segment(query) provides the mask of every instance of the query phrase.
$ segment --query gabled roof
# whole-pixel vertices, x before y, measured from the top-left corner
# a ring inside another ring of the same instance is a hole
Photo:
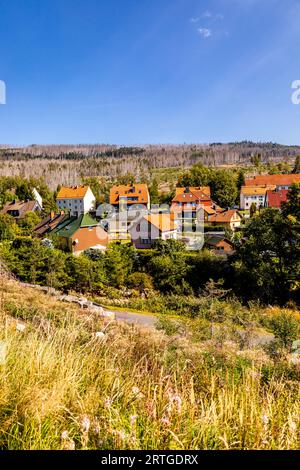
[[[228,239],[226,237],[214,235],[213,236],[209,236],[205,241],[206,244],[210,246],[217,246],[220,242],[224,241],[234,248],[234,244]]]
[[[230,209],[225,211],[217,213],[209,217],[209,222],[226,223],[231,222],[232,218],[237,215],[242,219],[242,217],[237,210],[233,209]]]
[[[211,207],[207,206],[203,206],[204,213],[205,211],[208,215],[212,215],[216,213],[216,210]]]
[[[288,190],[281,190],[279,191],[267,191],[267,197],[266,195],[267,205],[268,207],[279,208],[280,208],[282,203],[287,201],[287,196],[289,192]]]
[[[149,222],[149,223],[154,225],[155,227],[159,229],[160,232],[166,232],[176,230],[176,226],[174,221],[169,214],[152,214],[142,217]]]
[[[61,188],[57,196],[57,199],[76,199],[84,198],[87,192],[90,188],[89,186],[81,185],[83,186],[63,187]]]
[[[180,202],[182,203],[195,202],[199,203],[200,202],[200,198],[194,195],[194,194],[190,192],[188,193],[184,193],[176,195],[173,199],[172,202]]]
[[[30,212],[35,210],[40,205],[34,200],[30,200],[32,201],[14,201],[6,203],[0,213],[3,214],[7,214],[12,211],[19,211],[19,218],[23,217],[26,213]]]
[[[63,222],[58,225],[54,231],[55,234],[60,237],[69,238],[73,236],[76,231],[80,228],[87,227],[92,227],[100,225],[97,220],[93,219],[89,214],[83,214],[78,217],[70,217],[66,218]]]
[[[276,185],[269,185],[265,186],[242,186],[241,190],[241,194],[245,196],[258,196],[260,195],[265,196],[267,190],[272,190],[276,189]]]
[[[205,186],[201,187],[190,187],[188,188],[184,187],[180,187],[176,188],[176,196],[177,196],[187,191],[188,190],[193,193],[196,197],[203,199],[207,198],[209,199],[211,195],[211,191],[209,186]]]
[[[150,199],[147,184],[134,184],[132,185],[121,185],[113,186],[110,190],[110,204],[114,205],[115,204],[119,204],[121,198],[125,200],[128,198],[137,198],[137,201],[127,201],[128,205],[133,203],[138,204],[148,204]]]
[[[300,174],[278,174],[274,175],[258,175],[251,179],[246,179],[245,181],[245,185],[248,186],[256,186],[269,185],[282,186],[280,185],[286,186],[284,185],[289,186],[293,184],[294,183],[299,183],[300,181]]]
[[[50,233],[52,231],[58,226],[58,224],[62,223],[65,218],[68,218],[67,214],[66,216],[62,211],[62,213],[56,214],[50,214],[39,223],[32,231],[38,235],[42,235],[46,233]]]

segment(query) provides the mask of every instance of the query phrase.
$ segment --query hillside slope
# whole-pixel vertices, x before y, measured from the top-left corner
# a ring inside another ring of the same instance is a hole
[[[22,288],[17,281],[1,276],[0,351],[0,424],[1,428],[0,449],[250,449],[297,449],[300,443],[299,415],[300,383],[299,368],[284,362],[273,362],[262,349],[241,351],[234,342],[206,341],[192,342],[187,338],[166,336],[162,333],[105,321],[91,312],[82,311],[75,306],[63,304],[46,295],[29,288]]]

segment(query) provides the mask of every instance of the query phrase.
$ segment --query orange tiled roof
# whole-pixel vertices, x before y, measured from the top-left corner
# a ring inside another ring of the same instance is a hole
[[[193,202],[197,202],[199,201],[199,197],[195,196],[194,194],[190,192],[191,193],[182,193],[177,195],[173,198],[172,202],[179,202],[184,203]]]
[[[263,186],[242,186],[241,190],[241,194],[247,196],[261,195],[265,195],[268,190],[274,190],[276,189],[276,185],[265,185]]]
[[[197,197],[202,199],[206,198],[210,198],[211,194],[211,191],[209,186],[205,186],[201,187],[190,187],[188,188],[190,192],[194,194]],[[180,187],[176,188],[176,196],[177,196],[184,193],[185,192],[187,188],[183,187]]]
[[[291,185],[294,183],[299,183],[300,181],[300,174],[279,174],[275,175],[258,175],[251,179],[246,179],[245,181],[245,185],[248,186],[252,186],[273,185],[277,186],[284,185]]]
[[[208,218],[210,222],[224,223],[231,222],[232,218],[240,213],[237,211],[233,209],[231,209],[218,213],[217,213]],[[241,215],[240,218],[242,218]]]
[[[89,188],[89,186],[84,186],[83,184],[83,186],[63,187],[60,190],[57,196],[57,199],[70,199],[83,198],[86,194]]]
[[[149,204],[149,195],[148,188],[146,184],[135,184],[133,185],[123,185],[113,186],[110,191],[110,204],[114,205],[119,203],[120,198],[137,198],[137,201],[127,201],[128,204],[132,203],[139,204]]]
[[[204,213],[205,211],[208,215],[212,215],[216,213],[216,210],[211,207],[205,206],[203,207]]]
[[[170,215],[166,214],[152,214],[150,215],[144,216],[144,219],[155,226],[156,227],[162,232],[176,230],[176,226],[174,221]]]

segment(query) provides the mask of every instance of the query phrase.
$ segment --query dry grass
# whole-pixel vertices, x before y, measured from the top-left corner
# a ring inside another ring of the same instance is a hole
[[[298,449],[300,442],[300,408],[299,372],[286,364],[285,377],[273,373],[274,363],[261,351],[240,352],[228,344],[219,349],[212,343],[193,344],[184,339],[168,338],[161,333],[138,329],[130,326],[113,324],[107,325],[92,315],[83,314],[74,307],[64,305],[32,289],[23,289],[14,281],[7,281],[3,284],[0,340],[6,342],[6,359],[0,367],[0,414],[1,426],[0,449],[249,449]],[[23,318],[27,328],[22,332],[16,329],[16,317]],[[102,331],[105,335],[95,336],[96,331]]]

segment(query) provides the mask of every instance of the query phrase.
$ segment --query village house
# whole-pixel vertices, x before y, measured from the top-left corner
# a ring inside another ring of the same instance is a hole
[[[104,226],[108,233],[109,239],[111,241],[130,241],[130,235],[128,231],[129,227],[135,220],[139,219],[141,215],[147,215],[149,211],[145,210],[139,211],[131,210],[118,212],[109,216],[105,219],[101,221],[102,225]]]
[[[282,204],[282,203],[287,202],[287,196],[289,192],[288,190],[280,190],[278,191],[267,191],[266,196],[265,203],[265,207],[268,207],[280,209]]]
[[[150,209],[150,197],[147,185],[145,184],[133,184],[131,185],[123,185],[113,186],[110,191],[110,204],[119,211],[125,210],[135,205],[137,206],[137,208],[148,210]]]
[[[223,228],[224,230],[229,229],[234,231],[236,229],[240,227],[242,219],[244,218],[242,216],[237,210],[233,209],[228,209],[210,216],[209,217],[207,224],[212,227],[215,226],[219,226]]]
[[[59,242],[61,247],[62,248],[73,253],[74,255],[78,255],[86,250],[91,249],[106,250],[108,243],[108,234],[100,224],[88,214],[83,214],[78,217],[74,217],[70,216],[64,219],[52,232]]]
[[[229,255],[234,253],[235,249],[234,244],[228,239],[222,236],[216,235],[208,235],[205,241],[205,247],[209,248],[211,250],[216,254],[222,254]]]
[[[41,208],[38,202],[34,200],[24,201],[19,201],[13,200],[13,201],[6,203],[0,213],[3,214],[7,214],[14,218],[16,222],[23,219],[28,212],[40,212]]]
[[[211,190],[209,186],[203,186],[199,187],[177,187],[175,190],[175,195],[178,196],[178,195],[186,193],[187,191],[192,193],[200,199],[206,200],[211,198]]]
[[[35,187],[34,189],[33,187],[32,192],[33,198],[38,204],[40,208],[41,211],[43,208],[43,200],[41,196]]]
[[[211,216],[224,211],[224,209],[220,208],[217,204],[213,204],[211,207],[207,206],[203,206],[204,216],[204,221],[205,223],[208,222],[210,216]]]
[[[210,197],[210,187],[187,187],[185,188],[176,188],[176,193],[174,199],[173,197],[171,208],[174,213],[182,213],[184,218],[184,212],[195,212],[201,207],[205,206],[209,207],[212,205],[212,201]]]
[[[177,226],[171,215],[162,213],[157,214],[151,214],[142,216],[137,220],[132,223],[129,228],[129,232],[131,237],[131,240],[134,246],[139,249],[147,249],[151,248],[156,239],[160,239],[164,240],[171,239],[177,239]]]
[[[49,214],[49,215],[42,220],[33,230],[33,234],[39,237],[43,237],[47,234],[50,234],[59,224],[63,222],[64,218],[69,217],[62,211],[58,214],[53,211]]]
[[[300,174],[277,174],[275,175],[258,175],[252,178],[247,178],[245,181],[245,186],[275,186],[275,190],[289,190],[292,185],[296,183],[300,183]]]
[[[269,185],[265,186],[242,186],[240,194],[240,209],[245,210],[249,210],[252,204],[255,204],[257,209],[264,207],[265,203],[266,194],[268,190],[275,190],[277,186],[273,185]]]
[[[171,205],[171,211],[174,215],[175,220],[181,222],[191,221],[191,224],[195,223],[200,209],[203,209],[204,213],[204,220],[207,220],[209,215],[213,215],[218,211],[223,211],[211,200],[210,193],[211,195],[210,187],[188,187],[184,188],[176,188],[176,193]]]
[[[64,210],[69,212],[71,216],[77,217],[83,214],[85,214],[94,209],[96,199],[90,187],[83,185],[84,186],[62,187],[57,196],[57,205],[60,210]]]

